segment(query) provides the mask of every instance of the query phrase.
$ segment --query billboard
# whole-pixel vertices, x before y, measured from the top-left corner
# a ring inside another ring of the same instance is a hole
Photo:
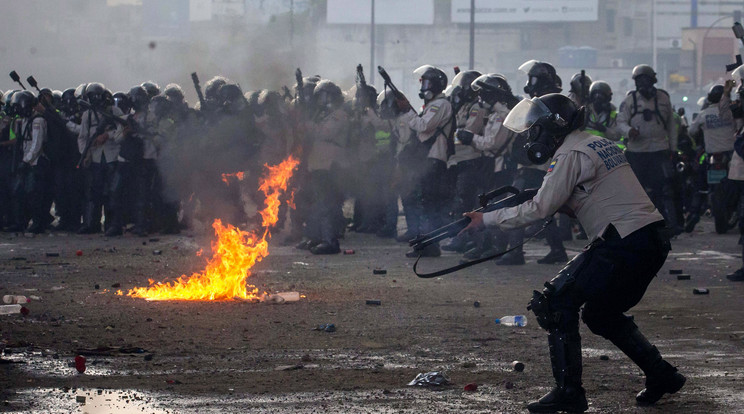
[[[598,0],[475,0],[475,23],[508,23],[531,22],[565,22],[598,21]],[[470,23],[470,0],[452,0],[452,8],[451,15],[453,23]]]
[[[408,0],[404,1],[392,0],[375,0],[375,24],[433,25],[434,20],[434,0]],[[371,0],[327,0],[327,24],[369,24],[371,20]]]

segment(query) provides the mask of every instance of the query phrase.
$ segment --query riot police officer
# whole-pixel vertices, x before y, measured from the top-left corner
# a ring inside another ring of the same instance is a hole
[[[685,384],[685,379],[642,334],[632,318],[623,314],[641,300],[649,284],[663,264],[671,247],[663,229],[663,220],[634,175],[622,152],[612,141],[581,131],[585,115],[570,99],[557,93],[522,101],[512,110],[503,125],[515,132],[529,134],[528,153],[535,163],[544,163],[552,158],[551,166],[538,192],[533,199],[517,206],[485,213],[475,212],[465,214],[473,220],[466,230],[481,228],[485,225],[506,228],[518,227],[551,216],[560,208],[578,217],[592,242],[547,284],[543,292],[535,291],[529,307],[535,314],[539,325],[548,332],[552,370],[556,386],[541,399],[528,405],[529,412],[550,413],[559,411],[584,412],[588,406],[582,382],[581,339],[579,333],[579,311],[583,304],[582,318],[592,332],[607,338],[646,373],[646,387],[635,397],[639,404],[653,404],[666,393],[675,393]]]
[[[493,169],[492,176],[483,180],[491,184],[492,189],[513,183],[514,165],[505,161],[510,155],[515,134],[509,130],[502,127],[503,121],[513,107],[521,100],[513,94],[511,88],[504,76],[495,72],[477,77],[471,84],[472,89],[478,93],[480,106],[489,110],[487,123],[481,133],[474,133],[466,128],[457,130],[455,135],[458,140],[465,145],[471,145],[477,150],[487,152],[493,156]],[[492,255],[506,249],[509,241],[509,234],[495,229],[487,229],[480,237],[474,236],[478,245],[464,253],[464,260],[472,260]],[[512,256],[523,262],[523,256],[521,248],[514,245],[516,252]],[[513,263],[508,256],[506,260],[498,259],[496,265],[504,265]]]
[[[708,106],[700,112],[689,128],[689,134],[694,137],[703,134],[705,155],[699,164],[695,181],[696,190],[693,195],[685,225],[684,230],[689,233],[693,231],[695,226],[700,220],[700,211],[707,196],[709,179],[708,174],[709,166],[713,164],[724,164],[726,171],[734,149],[735,127],[731,106],[730,94],[734,84],[734,80],[727,80],[724,85],[714,85],[710,90],[706,98]],[[722,182],[717,185],[728,185]],[[717,180],[722,180],[719,176]]]
[[[490,179],[482,180],[485,171],[490,176],[493,170],[493,165],[486,165],[489,161],[493,163],[493,157],[487,157],[484,153],[469,145],[464,144],[455,137],[455,152],[447,161],[448,171],[454,184],[455,191],[451,209],[456,217],[467,211],[471,211],[475,206],[479,192],[484,192],[489,190]],[[452,81],[452,91],[450,99],[454,109],[455,127],[464,129],[476,134],[482,134],[489,114],[489,108],[478,104],[478,95],[471,85],[475,79],[481,76],[481,72],[469,70],[459,72]],[[468,240],[463,237],[455,237],[449,244],[442,246],[442,250],[465,252]]]
[[[643,64],[634,67],[631,78],[635,81],[636,89],[629,92],[620,106],[617,121],[618,126],[623,135],[628,138],[626,156],[641,184],[647,191],[651,199],[663,215],[672,234],[679,234],[683,229],[677,222],[674,201],[674,168],[672,162],[672,153],[677,151],[677,138],[676,125],[673,119],[673,110],[668,93],[653,86],[657,81],[656,74],[651,66]]]
[[[419,141],[429,148],[427,155],[427,164],[421,178],[420,186],[423,215],[420,226],[423,233],[436,229],[445,223],[447,212],[447,201],[449,197],[449,190],[445,187],[446,179],[447,160],[454,152],[454,141],[450,140],[450,132],[453,128],[452,121],[452,106],[443,93],[447,85],[447,76],[441,69],[428,65],[424,65],[414,70],[414,74],[419,76],[421,82],[419,97],[424,100],[424,109],[418,117],[405,96],[398,97],[398,107],[408,110],[402,117],[417,134]],[[422,256],[437,257],[442,254],[438,244],[432,244],[422,251]],[[410,257],[419,257],[419,252],[411,250],[406,255]]]
[[[43,233],[50,222],[49,206],[44,201],[45,193],[48,189],[50,161],[44,152],[44,145],[47,140],[47,121],[42,115],[44,108],[40,103],[37,97],[30,91],[22,91],[17,93],[18,114],[22,119],[16,132],[19,140],[16,145],[21,145],[22,158],[15,176],[13,187],[13,200],[15,223],[20,229],[25,229],[29,218],[33,221],[26,231],[32,233]]]
[[[96,233],[102,231],[100,226],[102,207],[111,212],[111,201],[110,194],[119,151],[119,145],[113,138],[114,132],[118,127],[104,118],[100,111],[108,111],[112,103],[112,96],[103,84],[95,82],[85,85],[83,95],[91,107],[82,114],[82,120],[78,137],[78,148],[82,157],[81,164],[86,168],[86,203],[82,226],[77,232],[81,234],[87,234]],[[107,214],[107,229],[111,224],[112,214]]]
[[[592,83],[592,79],[582,71],[573,75],[570,82],[570,88],[568,96],[579,107],[583,106],[587,104],[590,96],[590,87]]]
[[[609,84],[600,80],[591,83],[589,90],[588,105],[586,106],[587,116],[587,120],[586,131],[594,135],[607,138],[613,141],[617,141],[622,137],[617,126],[617,113],[616,109],[612,103],[612,91]]]
[[[343,107],[344,99],[342,91],[336,84],[328,80],[321,80],[315,87],[313,93],[313,102],[318,111],[308,131],[312,144],[307,161],[307,166],[309,173],[309,182],[313,197],[309,218],[306,224],[306,235],[309,241],[306,247],[314,254],[335,254],[340,252],[338,237],[337,219],[341,214],[343,199],[340,183],[342,176],[340,171],[344,167],[349,124],[349,116]]]

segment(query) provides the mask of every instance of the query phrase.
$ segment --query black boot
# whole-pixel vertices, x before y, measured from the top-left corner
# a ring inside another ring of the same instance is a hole
[[[686,378],[677,372],[677,369],[663,359],[657,348],[650,343],[633,323],[632,329],[609,340],[615,345],[646,373],[646,388],[637,394],[636,401],[643,406],[653,404],[657,401],[666,393],[675,393],[684,385]]]
[[[578,333],[572,334],[553,331],[548,334],[552,372],[556,382],[556,387],[536,402],[530,403],[527,407],[530,413],[553,413],[561,411],[576,413],[582,413],[588,409],[588,405],[583,387],[581,385],[582,365],[580,337]]]
[[[317,255],[336,254],[340,253],[340,248],[338,240],[333,240],[329,242],[322,242],[314,246],[309,248],[311,253]]]
[[[537,264],[554,264],[558,263],[565,264],[568,260],[567,254],[565,250],[551,250],[547,255],[542,258],[537,260]]]
[[[92,234],[101,232],[100,217],[96,212],[96,205],[91,202],[87,202],[85,208],[85,213],[83,219],[83,224],[77,231],[78,234]]]

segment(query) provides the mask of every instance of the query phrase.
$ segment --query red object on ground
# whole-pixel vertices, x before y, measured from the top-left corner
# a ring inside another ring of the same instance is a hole
[[[347,255],[351,255],[355,254],[355,251],[352,249],[345,249],[343,252],[343,254]]]
[[[25,307],[21,307],[20,313],[24,316],[26,316],[30,313],[29,309]]]
[[[473,383],[469,383],[464,387],[464,391],[473,392],[477,390],[478,386],[477,384]]]
[[[76,253],[77,256],[81,256],[83,255],[83,251],[81,250],[77,250]]]
[[[79,355],[75,357],[75,366],[78,372],[82,374],[86,369],[85,362],[86,364],[86,358],[80,355]]]

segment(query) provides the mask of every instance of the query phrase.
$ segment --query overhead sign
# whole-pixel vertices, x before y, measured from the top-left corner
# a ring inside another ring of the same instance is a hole
[[[375,0],[375,24],[427,25],[432,25],[434,21],[434,0],[408,0],[404,1],[392,0]],[[327,24],[369,24],[371,20],[371,0],[327,0]]]
[[[474,18],[476,23],[508,23],[531,22],[563,22],[598,21],[598,0],[475,0],[475,13]],[[470,0],[452,0],[452,23],[470,23]]]

